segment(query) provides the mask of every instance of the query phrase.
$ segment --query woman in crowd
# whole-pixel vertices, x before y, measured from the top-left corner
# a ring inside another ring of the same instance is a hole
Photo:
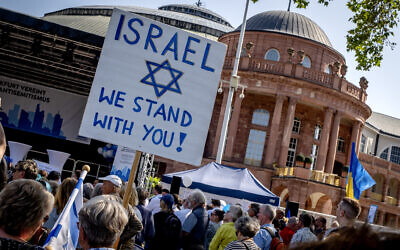
[[[58,188],[55,197],[54,207],[50,214],[49,218],[43,226],[43,227],[48,229],[51,230],[68,201],[69,197],[71,194],[77,183],[77,180],[73,178],[66,178],[61,184]]]
[[[209,246],[209,250],[222,250],[231,242],[237,240],[236,231],[234,224],[238,218],[239,218],[243,215],[243,211],[241,207],[237,205],[231,205],[229,209],[225,215],[223,221],[225,222],[218,229]]]
[[[33,180],[16,180],[6,185],[4,189],[0,193],[0,245],[2,249],[43,249],[26,243],[42,225],[44,220],[49,214],[52,209],[54,201],[52,194],[47,191],[41,184]]]
[[[155,235],[148,249],[152,249],[156,250],[160,249],[169,250],[175,250],[180,249],[181,245],[181,232],[182,226],[180,221],[173,211],[174,199],[170,193],[160,197],[160,203],[161,211],[154,215],[154,219]]]
[[[248,216],[243,216],[238,219],[235,223],[235,227],[238,240],[230,242],[225,248],[225,250],[237,250],[241,249],[246,250],[259,250],[260,248],[254,243],[253,238],[256,235],[260,228],[260,226],[257,220],[252,218]]]

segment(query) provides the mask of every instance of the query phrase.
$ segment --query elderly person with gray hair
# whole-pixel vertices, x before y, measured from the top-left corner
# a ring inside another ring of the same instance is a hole
[[[234,224],[244,213],[243,209],[239,206],[237,205],[231,205],[225,215],[223,221],[225,222],[218,229],[209,246],[209,250],[223,250],[229,243],[238,239],[236,233],[235,225]]]
[[[128,221],[128,216],[126,211],[119,202],[106,199],[99,195],[98,197],[94,198],[86,203],[79,213],[79,243],[85,250],[94,248],[111,249],[114,243],[121,234]]]
[[[54,198],[41,184],[33,180],[20,179],[7,184],[4,189],[0,192],[0,247],[3,249],[41,249],[43,248],[33,246],[27,243],[27,242],[42,226],[44,222],[53,208]]]
[[[128,222],[125,227],[120,237],[119,246],[118,244],[118,249],[133,249],[134,247],[134,238],[143,228],[141,221],[136,215],[134,210],[130,204],[128,204],[128,208],[124,210],[126,210],[128,217]],[[111,201],[115,201],[122,205],[123,204],[123,200],[119,196],[110,194],[112,195],[104,195],[98,196],[91,199],[102,199]]]
[[[272,222],[276,215],[276,209],[270,205],[266,204],[262,204],[260,208],[259,212],[257,216],[261,226],[260,230],[254,238],[254,242],[263,250],[267,250],[270,249],[270,246],[272,239],[270,232],[275,235],[276,234],[276,230],[273,225]]]
[[[288,222],[285,228],[279,233],[281,238],[282,238],[283,243],[287,246],[289,246],[289,244],[293,236],[297,230],[298,217],[293,216],[288,219]]]
[[[260,248],[254,243],[253,238],[257,233],[259,230],[260,226],[257,220],[252,218],[248,216],[243,216],[238,219],[235,223],[235,227],[238,240],[230,242],[225,248],[225,250],[237,250],[241,249],[246,250],[259,250]]]
[[[183,237],[183,249],[191,249],[196,247],[200,247],[204,245],[205,235],[208,226],[209,220],[207,211],[205,209],[205,201],[206,199],[204,193],[198,189],[191,192],[188,198],[191,210],[191,212],[184,222],[182,227]]]

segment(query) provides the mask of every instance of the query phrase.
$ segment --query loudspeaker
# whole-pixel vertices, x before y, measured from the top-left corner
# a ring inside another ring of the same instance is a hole
[[[295,202],[293,202],[287,201],[287,203],[285,211],[285,217],[289,217],[296,216],[296,218],[298,213],[299,207],[299,203]]]
[[[182,178],[177,176],[173,176],[170,188],[170,193],[173,194],[179,194],[179,190],[181,185],[182,179]]]

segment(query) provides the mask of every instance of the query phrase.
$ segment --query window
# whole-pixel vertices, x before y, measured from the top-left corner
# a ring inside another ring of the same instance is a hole
[[[262,109],[258,109],[253,112],[252,123],[253,124],[267,127],[268,126],[269,118],[269,112],[266,110]]]
[[[316,140],[320,140],[321,130],[321,126],[317,124],[315,127],[314,132],[314,139]]]
[[[266,53],[264,59],[272,61],[279,61],[280,57],[279,51],[275,49],[269,49]]]
[[[337,151],[344,153],[345,151],[345,142],[343,138],[339,137],[338,139],[337,146]]]
[[[390,148],[386,148],[380,155],[380,158],[387,160],[388,159],[389,149]]]
[[[314,144],[313,144],[311,149],[311,153],[310,155],[312,159],[311,170],[315,169],[318,153],[318,149],[319,149],[318,145]]]
[[[291,167],[295,166],[294,165],[295,159],[296,148],[297,144],[297,139],[293,138],[291,138],[290,141],[289,146],[287,159],[286,166]]]
[[[307,68],[311,68],[311,61],[310,57],[306,56],[305,56],[303,61],[302,63],[303,67]]]
[[[363,134],[361,137],[360,150],[360,152],[363,152],[364,154],[365,150],[366,142],[366,138]]]
[[[331,74],[331,66],[329,65],[327,65],[324,71],[325,73],[330,74]]]
[[[390,161],[397,164],[400,164],[400,147],[394,146],[392,146],[391,151],[390,157]]]
[[[301,124],[300,120],[296,117],[294,118],[294,122],[292,130],[293,133],[299,134],[300,128],[300,124]]]
[[[266,131],[251,129],[249,135],[248,142],[246,150],[245,159],[244,163],[247,164],[257,166],[261,166],[262,155],[263,155],[265,139],[266,135]]]

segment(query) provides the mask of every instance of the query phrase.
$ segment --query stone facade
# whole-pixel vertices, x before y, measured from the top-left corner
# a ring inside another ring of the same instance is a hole
[[[246,31],[243,44],[250,44],[240,61],[238,74],[244,89],[245,98],[240,98],[241,88],[236,92],[232,105],[232,113],[228,131],[227,142],[222,164],[242,168],[246,167],[270,190],[281,197],[281,205],[284,206],[286,200],[299,202],[300,208],[334,215],[337,205],[345,194],[347,172],[343,172],[343,166],[349,165],[352,140],[358,146],[360,139],[360,132],[371,113],[370,108],[365,104],[367,83],[366,79],[361,79],[359,88],[345,79],[347,69],[343,56],[331,47],[311,40],[283,34],[260,31]],[[363,209],[360,219],[365,220],[370,204],[378,204],[379,210],[376,220],[377,224],[398,227],[399,213],[397,191],[395,199],[374,196],[369,189],[360,200]],[[223,120],[229,85],[224,83],[222,92],[217,96],[204,153],[203,164],[215,160],[217,154],[219,138]],[[231,32],[218,39],[229,46],[221,78],[226,83],[230,78],[240,32]],[[255,160],[245,158],[248,153],[252,129],[266,135],[261,150],[262,157]],[[394,166],[386,161],[384,168],[377,167],[378,159],[361,153],[359,157],[367,170],[372,175],[383,172],[384,176],[392,175],[393,171],[387,165]],[[299,154],[311,157],[313,145],[318,146],[318,152],[315,156],[312,167],[289,160],[290,149],[293,145],[294,138],[297,143],[291,153],[292,158]],[[159,158],[155,159],[165,163],[167,173],[189,169],[194,167]],[[254,124],[252,120],[256,110],[262,110],[268,113],[267,126]],[[266,53],[270,48],[279,51],[279,61],[264,60]],[[311,61],[311,68],[306,68],[302,62],[305,56]],[[320,127],[319,136],[315,136],[316,126]],[[299,129],[294,129],[295,121],[300,124]],[[386,194],[384,185],[381,192]]]

